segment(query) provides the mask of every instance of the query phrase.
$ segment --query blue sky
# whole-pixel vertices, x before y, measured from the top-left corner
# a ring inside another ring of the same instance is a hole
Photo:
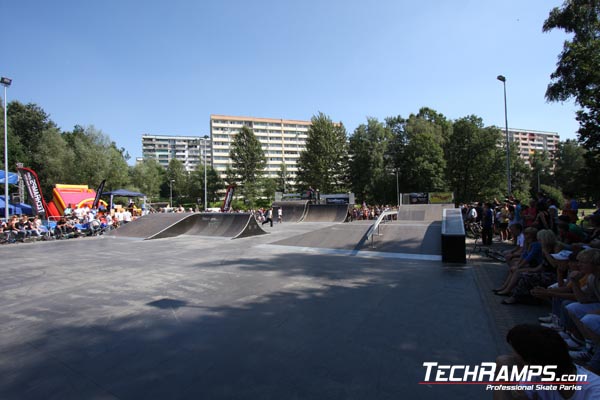
[[[575,106],[571,103],[546,103],[544,93],[566,36],[562,31],[542,33],[542,25],[552,7],[562,5],[562,0],[506,0],[501,2],[474,0],[406,0],[202,1],[56,1],[0,1],[2,41],[0,48],[0,74],[14,79],[7,99],[39,104],[64,131],[76,125],[94,125],[131,154],[132,160],[141,155],[141,134],[208,135],[210,114],[221,114],[309,120],[319,110],[345,125],[349,134],[369,116],[378,118],[415,113],[425,105],[453,119],[473,114],[481,117],[486,125],[504,126],[503,86],[495,77],[500,74],[507,76],[508,118],[510,127],[558,132],[563,140],[576,137]]]

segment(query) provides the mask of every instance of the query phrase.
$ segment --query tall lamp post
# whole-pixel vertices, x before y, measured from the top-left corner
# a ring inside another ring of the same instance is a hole
[[[207,161],[206,146],[207,146],[206,142],[209,138],[208,135],[204,135],[203,139],[204,139],[203,143],[204,143],[204,191],[204,210],[206,213],[207,209]]]
[[[4,181],[5,195],[5,221],[8,222],[9,214],[8,179],[8,144],[7,121],[7,88],[12,84],[12,79],[4,77],[0,77],[0,82],[4,87],[4,161],[5,177]]]
[[[173,208],[172,205],[172,189],[173,183],[176,181],[172,179],[168,182],[170,182],[170,203],[169,205],[171,209]]]
[[[395,172],[396,178],[396,183],[397,201],[397,206],[400,207],[400,201],[399,184],[398,174],[398,170],[397,168]]]
[[[507,187],[508,191],[507,195],[510,196],[511,194],[511,183],[510,160],[510,148],[508,127],[507,112],[507,108],[506,85],[506,78],[502,75],[497,75],[497,79],[503,83],[504,93],[504,98],[505,120],[505,125],[506,147],[506,159],[507,181]]]

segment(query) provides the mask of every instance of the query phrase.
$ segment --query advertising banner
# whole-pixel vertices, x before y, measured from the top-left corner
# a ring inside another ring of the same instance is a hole
[[[42,219],[45,218],[46,210],[47,207],[42,195],[41,187],[36,173],[32,170],[28,168],[17,168],[18,171],[23,181],[28,192],[30,201],[33,208],[34,213],[40,215]]]

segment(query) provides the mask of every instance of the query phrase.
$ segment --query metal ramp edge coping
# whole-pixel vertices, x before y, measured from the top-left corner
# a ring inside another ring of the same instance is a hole
[[[252,223],[256,224],[256,227],[261,233],[258,234],[269,234],[269,232],[264,231],[260,225],[258,225],[258,223],[255,218],[254,215],[250,214],[245,226],[244,227],[236,236],[230,238],[232,239],[236,239],[246,232],[250,224]]]
[[[194,213],[190,214],[186,214],[183,218],[179,219],[173,223],[165,227],[161,230],[148,237],[144,238],[144,240],[148,240],[152,239],[157,236],[174,226],[191,217],[196,214]]]
[[[249,214],[247,222],[237,235],[229,238],[232,239],[236,239],[242,237],[246,237],[242,235],[245,234],[248,228],[251,223],[256,223],[256,229],[261,232],[258,234],[268,234],[269,232],[264,231],[258,224],[252,214]],[[144,238],[144,240],[150,240],[154,238],[174,226],[182,222],[199,214],[204,214],[202,213],[193,213],[187,215],[184,217],[165,227],[161,230],[148,237]],[[185,233],[180,234],[185,236]]]
[[[306,200],[301,200],[303,201],[287,201],[287,203],[292,203],[296,204],[303,203],[303,208],[302,213],[299,219],[293,222],[299,223],[297,222],[302,222],[307,214],[310,201]],[[286,201],[278,201],[272,203],[272,207],[277,208],[279,208],[286,204]],[[284,214],[283,218],[285,219],[286,216]]]
[[[308,201],[305,206],[304,212],[302,218],[297,222],[304,222],[305,218],[309,215],[310,207],[311,204]],[[340,205],[334,204],[312,204],[315,206],[338,206]],[[331,221],[329,222],[342,223],[347,222],[347,214],[343,221]],[[350,204],[346,204],[347,208],[347,212],[350,208]]]

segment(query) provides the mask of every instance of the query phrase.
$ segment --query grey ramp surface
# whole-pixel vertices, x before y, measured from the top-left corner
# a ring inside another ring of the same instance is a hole
[[[309,204],[307,210],[306,214],[301,222],[343,222],[346,220],[348,213],[348,205],[337,204],[327,205],[321,205]]]
[[[380,235],[373,237],[373,247],[371,247],[371,240],[365,243],[361,250],[411,254],[437,255],[441,255],[441,222],[425,222],[423,223],[388,223],[380,226]]]
[[[356,249],[358,245],[362,242],[371,224],[340,224],[342,223],[302,234],[272,243],[273,245],[307,247],[352,250]]]
[[[129,223],[124,224],[117,229],[113,230],[108,233],[108,236],[120,237],[143,238],[151,237],[165,229],[178,223],[193,215],[190,213],[154,213],[139,218]]]
[[[190,214],[175,214],[170,218],[163,216],[171,214],[150,214],[110,232],[116,236],[141,237],[147,239],[161,239],[174,237],[182,235],[203,236],[237,238],[263,234],[267,233],[259,227],[252,215],[247,213],[194,213]],[[131,228],[123,233],[121,228]],[[176,219],[177,215],[184,216]]]
[[[252,245],[267,238],[263,236],[244,239],[244,249],[232,248],[233,242],[182,236],[173,239],[153,241],[121,241],[91,238],[27,245],[27,263],[0,263],[0,398],[4,400],[133,399],[410,399],[430,400],[483,399],[491,397],[484,387],[473,385],[418,385],[425,378],[424,362],[473,365],[494,360],[499,353],[494,337],[500,335],[489,322],[490,315],[481,300],[472,267],[447,267],[438,262],[431,262],[305,254],[284,251],[278,254]],[[2,246],[0,250],[9,260],[22,257],[23,245]],[[282,234],[296,224],[280,225]]]
[[[372,240],[367,240],[366,236],[371,224],[352,222],[354,223],[341,223],[291,237],[272,243],[274,245],[346,250],[375,251],[380,252],[429,255],[441,255],[441,222],[417,222],[405,223],[391,222],[380,225],[379,230],[379,235],[374,235]]]
[[[454,208],[454,204],[416,204],[414,205],[405,205],[401,206],[398,212],[398,221],[441,221],[442,219],[444,208]]]
[[[274,218],[277,218],[277,211],[280,207],[282,210],[282,222],[297,222],[301,221],[305,214],[307,209],[308,201],[304,200],[302,201],[286,201],[274,202],[272,206],[274,210],[273,214]]]

